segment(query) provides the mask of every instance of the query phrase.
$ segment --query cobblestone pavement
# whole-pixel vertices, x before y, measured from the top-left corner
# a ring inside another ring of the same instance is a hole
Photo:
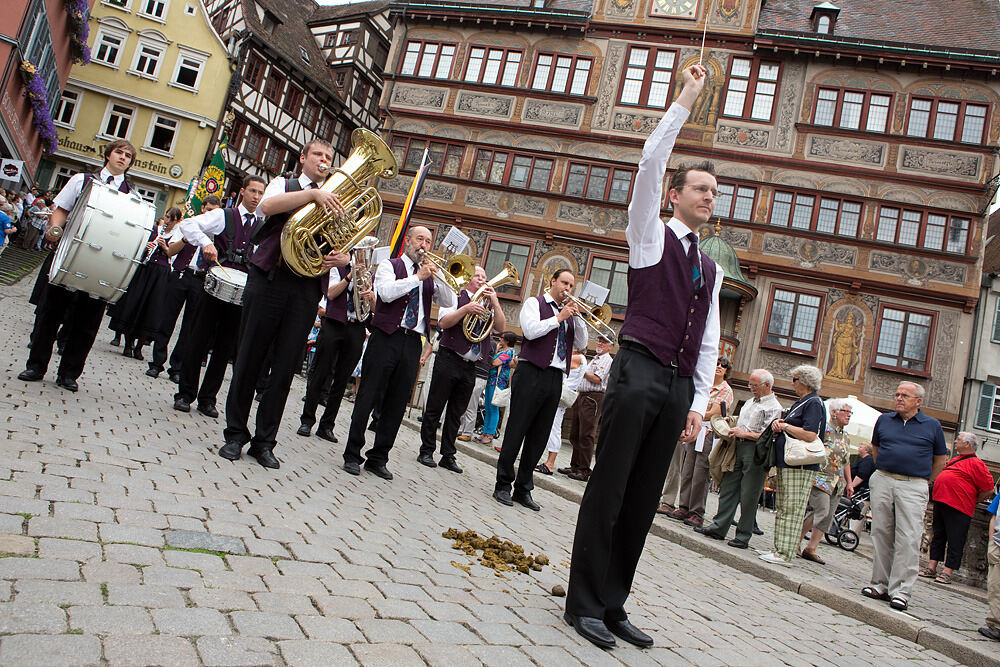
[[[246,458],[233,464],[216,456],[222,421],[171,410],[173,384],[144,376],[145,364],[116,355],[103,330],[75,395],[56,388],[50,375],[43,384],[18,382],[33,310],[26,303],[30,279],[5,290],[0,299],[6,344],[0,352],[0,413],[4,426],[0,478],[0,564],[0,664],[323,665],[505,665],[558,664],[839,665],[911,663],[956,664],[950,658],[655,535],[649,538],[629,605],[632,621],[654,634],[657,646],[644,652],[627,646],[604,652],[579,639],[561,620],[563,599],[551,596],[552,585],[565,584],[577,504],[556,494],[537,491],[542,513],[499,506],[490,497],[494,469],[475,458],[462,455],[463,475],[416,464],[417,432],[404,427],[389,465],[397,479],[387,483],[366,472],[355,478],[340,470],[342,446],[294,435],[303,383],[295,382],[279,438],[280,471],[269,471]],[[552,560],[541,573],[498,575],[453,549],[441,533],[451,526],[510,539]],[[343,442],[351,407],[346,405],[336,431]]]

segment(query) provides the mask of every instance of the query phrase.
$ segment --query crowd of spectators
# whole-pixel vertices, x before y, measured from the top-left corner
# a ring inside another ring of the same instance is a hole
[[[41,250],[42,236],[54,206],[51,192],[40,190],[37,186],[22,192],[0,188],[0,241],[0,249],[12,244],[24,249]]]

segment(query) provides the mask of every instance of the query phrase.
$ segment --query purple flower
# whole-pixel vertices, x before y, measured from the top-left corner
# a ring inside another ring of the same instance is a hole
[[[20,67],[24,88],[23,96],[27,98],[32,108],[32,122],[42,142],[46,154],[52,154],[57,148],[58,135],[49,112],[49,106],[46,96],[46,91],[43,80],[37,73],[37,68],[28,61],[22,61]]]
[[[87,43],[89,35],[89,8],[86,0],[65,0],[65,6],[68,16],[68,21],[70,29],[70,42],[72,58],[74,63],[86,65],[90,62],[91,54]]]

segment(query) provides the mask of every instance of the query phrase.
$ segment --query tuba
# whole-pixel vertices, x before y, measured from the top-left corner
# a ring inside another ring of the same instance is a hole
[[[434,253],[426,251],[420,251],[421,262],[428,262],[438,269],[434,273],[434,279],[440,284],[458,294],[462,291],[475,274],[475,264],[470,256],[463,254],[456,254],[446,259]]]
[[[280,242],[282,257],[289,268],[296,274],[307,277],[316,277],[323,274],[322,262],[324,255],[334,251],[348,252],[376,227],[382,212],[382,201],[374,187],[368,184],[377,176],[386,179],[396,178],[397,163],[389,147],[375,134],[360,127],[352,132],[353,151],[341,167],[333,169],[320,188],[337,196],[345,208],[345,214],[328,213],[314,203],[309,203],[291,216],[282,229]]]
[[[487,309],[486,313],[482,315],[469,314],[464,317],[462,322],[463,328],[463,333],[467,340],[474,343],[482,341],[488,337],[493,329],[494,315],[492,309]],[[471,301],[485,307],[486,298],[483,293],[487,285],[495,289],[501,286],[509,284],[518,285],[520,281],[516,267],[509,262],[505,262],[500,273],[477,290]]]
[[[585,324],[589,327],[602,339],[613,345],[618,341],[615,331],[607,324],[612,320],[613,312],[611,306],[605,303],[601,307],[572,295],[569,291],[564,291],[563,294],[565,298],[578,306],[580,311],[579,315]]]
[[[353,283],[352,299],[356,315],[360,323],[366,322],[371,315],[372,309],[367,301],[361,297],[361,292],[373,290],[371,260],[379,240],[373,236],[366,236],[350,250],[352,263],[351,276]]]

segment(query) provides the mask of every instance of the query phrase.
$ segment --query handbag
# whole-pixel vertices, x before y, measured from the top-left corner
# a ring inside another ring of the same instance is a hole
[[[492,405],[499,408],[508,407],[510,400],[510,387],[502,389],[495,389],[491,401]]]
[[[760,437],[755,441],[754,462],[754,466],[770,469],[775,463],[774,439],[775,435],[769,423],[765,428]]]
[[[561,389],[560,401],[559,406],[565,408],[569,408],[573,406],[578,396],[578,392],[570,388],[564,383]]]
[[[802,466],[823,463],[827,457],[826,446],[822,438],[818,437],[813,441],[809,442],[795,438],[785,433],[784,463],[789,466]],[[802,403],[800,408],[807,403]]]

